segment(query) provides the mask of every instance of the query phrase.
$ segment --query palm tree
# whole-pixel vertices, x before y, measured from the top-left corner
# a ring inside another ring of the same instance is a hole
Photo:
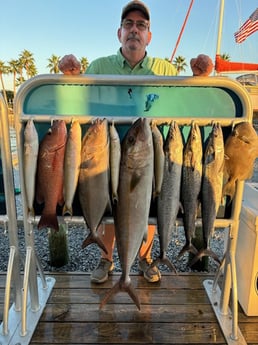
[[[10,71],[8,72],[13,74],[13,92],[15,98],[16,92],[16,81],[17,73],[19,73],[19,60],[15,60],[13,59],[8,62],[9,65],[8,70]]]
[[[85,73],[89,64],[88,59],[86,57],[82,57],[80,60],[81,66],[81,71],[79,71],[83,74]]]
[[[221,56],[222,59],[228,61],[232,60],[231,59],[229,55],[230,54],[225,53],[224,52]]]
[[[174,65],[177,71],[177,75],[179,75],[183,70],[183,73],[186,69],[187,65],[185,58],[182,56],[177,56],[173,61],[173,65]]]
[[[26,50],[23,50],[19,55],[20,68],[20,72],[21,80],[23,77],[23,69],[25,69],[27,75],[27,79],[32,76],[33,76],[33,72],[34,74],[36,70],[35,61],[33,55],[30,51]]]
[[[0,60],[0,79],[2,87],[3,95],[4,99],[6,103],[7,106],[8,104],[7,96],[6,92],[3,79],[3,74],[7,74],[8,72],[8,68],[3,61]]]
[[[51,69],[50,70],[50,73],[59,73],[59,69],[58,65],[60,60],[60,56],[59,56],[52,54],[52,56],[48,59],[49,65],[48,63],[47,68]]]

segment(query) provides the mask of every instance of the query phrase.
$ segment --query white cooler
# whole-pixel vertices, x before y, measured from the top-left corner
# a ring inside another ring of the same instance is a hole
[[[245,183],[242,206],[240,215],[239,234],[237,243],[236,256],[237,281],[238,289],[238,298],[239,302],[247,316],[258,316],[258,183]]]

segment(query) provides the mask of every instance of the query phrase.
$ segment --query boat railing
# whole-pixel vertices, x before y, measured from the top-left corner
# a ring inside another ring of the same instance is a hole
[[[18,91],[14,103],[14,112],[21,191],[26,252],[20,319],[20,327],[19,334],[24,344],[36,325],[30,325],[30,310],[34,311],[39,317],[55,282],[53,278],[45,276],[35,249],[33,232],[40,215],[32,218],[28,215],[23,172],[23,155],[24,129],[28,119],[33,119],[37,126],[40,139],[45,133],[45,128],[51,124],[54,119],[64,119],[68,125],[74,118],[79,120],[82,126],[86,126],[96,118],[107,118],[109,122],[113,122],[118,125],[130,125],[137,117],[147,117],[160,125],[166,125],[173,119],[186,130],[193,121],[202,126],[204,138],[208,136],[211,126],[215,122],[219,122],[225,131],[230,131],[233,126],[244,121],[252,123],[252,106],[247,92],[238,82],[224,77],[172,77],[138,76],[83,75],[71,76],[47,74],[34,77],[23,84]],[[238,182],[229,217],[216,218],[215,227],[228,228],[227,248],[222,263],[213,281],[205,281],[204,285],[213,306],[217,306],[215,312],[222,328],[227,324],[227,329],[223,331],[228,341],[236,342],[243,337],[238,327],[237,296],[237,284],[235,256],[243,189],[243,182]],[[61,221],[67,223],[84,223],[81,213],[71,217],[58,216]],[[223,274],[223,283],[221,294],[218,284],[218,278]],[[17,228],[15,214],[12,232],[16,232]],[[112,217],[104,217],[103,222],[113,222]],[[229,311],[230,295],[232,299],[232,315]],[[1,112],[1,121],[5,115],[2,105]],[[155,217],[150,217],[150,223],[156,223]],[[182,225],[182,220],[178,218],[177,222]],[[6,201],[11,205],[14,200]],[[202,221],[198,218],[197,223]]]

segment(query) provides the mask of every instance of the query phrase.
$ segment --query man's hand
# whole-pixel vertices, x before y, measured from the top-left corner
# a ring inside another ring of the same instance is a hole
[[[193,74],[193,76],[208,76],[212,71],[214,67],[213,63],[210,57],[206,55],[202,54],[200,54],[195,58],[191,59],[190,64]]]
[[[58,66],[60,71],[66,75],[76,75],[80,74],[80,70],[81,66],[80,62],[78,61],[74,55],[70,54],[71,55],[65,55],[60,61]]]

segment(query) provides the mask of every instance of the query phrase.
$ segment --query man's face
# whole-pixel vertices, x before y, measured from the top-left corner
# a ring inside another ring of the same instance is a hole
[[[130,51],[145,51],[146,47],[149,43],[151,39],[151,33],[149,30],[149,23],[140,11],[133,11],[128,13],[127,17],[123,21],[121,26],[118,30],[118,37],[123,49]]]

